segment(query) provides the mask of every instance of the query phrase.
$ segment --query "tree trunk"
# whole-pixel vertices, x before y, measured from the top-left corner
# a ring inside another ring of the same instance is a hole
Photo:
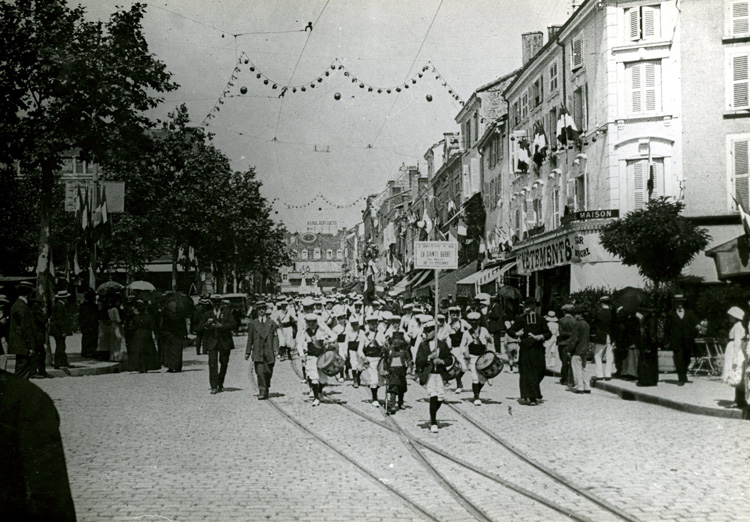
[[[172,250],[172,257],[171,261],[172,275],[171,288],[173,291],[177,291],[178,267],[178,257],[179,251],[178,246],[174,243]]]
[[[42,165],[42,171],[40,209],[40,226],[38,252],[37,275],[37,294],[46,304],[48,301],[48,297],[51,290],[49,282],[50,242],[50,226],[52,203],[54,184],[54,172],[51,165]]]

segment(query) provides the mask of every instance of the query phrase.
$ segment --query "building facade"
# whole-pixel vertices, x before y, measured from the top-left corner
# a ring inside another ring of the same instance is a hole
[[[341,286],[345,263],[344,248],[347,236],[347,229],[342,229],[335,234],[309,232],[299,233],[289,233],[286,237],[286,246],[292,259],[292,265],[283,267],[279,270],[280,278],[280,291],[286,293],[322,293]]]

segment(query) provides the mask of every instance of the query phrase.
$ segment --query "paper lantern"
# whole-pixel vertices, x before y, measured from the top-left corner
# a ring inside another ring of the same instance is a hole
[[[252,72],[256,71],[255,70],[255,67],[253,66],[252,66],[248,69]]]
[[[337,91],[334,95],[334,99],[338,101],[339,100],[341,99],[341,94],[338,92]]]
[[[269,81],[268,79],[264,79],[264,82],[263,80],[264,85],[268,85]]]
[[[263,76],[259,73],[257,75],[256,73],[256,78],[259,79]]]
[[[277,84],[273,84],[272,89],[277,89]]]
[[[391,89],[387,89],[386,91],[389,95],[391,93]]]
[[[247,93],[247,87],[243,86],[240,88],[240,92],[243,96],[244,95]]]
[[[247,58],[245,58],[244,61],[245,64],[248,64],[249,63],[249,59]]]
[[[395,92],[401,92],[401,88],[399,87],[398,86],[395,90],[397,91]]]
[[[433,99],[432,95],[428,94],[426,96],[426,100],[429,102],[431,102]]]
[[[301,88],[302,93],[303,92],[307,91],[306,90],[306,89],[303,85]]]
[[[317,80],[319,83],[323,81],[323,79],[319,77]]]
[[[344,74],[346,77],[350,76],[350,73],[347,71],[345,71]]]

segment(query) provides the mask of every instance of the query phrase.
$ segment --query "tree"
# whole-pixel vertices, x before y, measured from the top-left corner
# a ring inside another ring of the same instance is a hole
[[[157,106],[161,100],[155,95],[178,88],[165,66],[150,53],[142,32],[141,24],[145,11],[145,4],[135,3],[127,10],[117,10],[106,23],[85,21],[83,7],[70,8],[64,0],[19,0],[0,4],[0,33],[4,37],[0,49],[0,91],[3,97],[0,106],[0,163],[20,165],[23,175],[39,172],[40,177],[38,263],[37,274],[47,273],[50,256],[50,225],[53,208],[59,202],[54,198],[55,176],[66,152],[79,148],[82,159],[105,163],[110,157],[126,153],[121,143],[134,144],[142,138],[144,130],[152,125],[143,112]],[[45,295],[48,281],[43,276],[39,280],[39,293]]]
[[[620,257],[625,265],[638,267],[639,273],[653,282],[657,288],[664,283],[675,281],[680,275],[684,267],[692,260],[695,255],[707,246],[710,236],[706,230],[698,227],[681,215],[685,204],[663,197],[648,201],[645,208],[628,213],[625,218],[613,222],[604,227],[600,235],[600,242],[608,252]]]

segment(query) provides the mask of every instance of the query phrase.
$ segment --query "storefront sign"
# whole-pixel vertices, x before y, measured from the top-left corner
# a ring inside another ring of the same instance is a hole
[[[518,249],[516,256],[519,261],[517,270],[520,274],[527,275],[534,272],[573,263],[609,262],[617,260],[600,245],[598,233],[585,233],[575,232],[541,243],[525,248]]]
[[[619,218],[619,209],[607,209],[603,210],[594,210],[575,212],[575,219],[579,221],[589,220],[596,219],[604,219]]]
[[[423,242],[415,242],[415,251],[414,268],[419,269],[458,269],[458,243],[454,241],[425,241]]]

